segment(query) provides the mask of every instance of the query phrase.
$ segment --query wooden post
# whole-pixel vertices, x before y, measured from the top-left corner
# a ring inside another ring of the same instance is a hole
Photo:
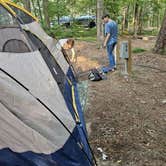
[[[120,43],[118,42],[120,42],[118,38],[118,41],[116,45],[115,46],[114,50],[115,62],[117,68],[117,65],[120,61]]]
[[[128,56],[127,66],[127,70],[128,74],[131,74],[132,68],[132,59],[131,46],[131,39],[129,36],[128,43],[128,54],[129,58]]]

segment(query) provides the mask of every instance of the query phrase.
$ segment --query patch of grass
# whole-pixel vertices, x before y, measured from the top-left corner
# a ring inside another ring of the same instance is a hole
[[[71,27],[67,28],[63,26],[59,25],[57,25],[55,26],[49,30],[47,30],[47,33],[51,36],[55,38],[56,37],[57,39],[66,38],[74,38],[86,41],[96,41],[96,28],[86,28],[82,26],[78,25],[72,25]]]
[[[76,39],[78,40],[90,42],[95,42],[97,40],[96,37],[92,37],[90,36],[88,37],[77,37]]]
[[[142,30],[144,31],[140,34],[139,35],[152,36],[156,36],[158,33],[158,29],[153,29],[151,30]]]
[[[145,49],[141,48],[135,48],[131,51],[134,53],[141,53],[147,51]]]

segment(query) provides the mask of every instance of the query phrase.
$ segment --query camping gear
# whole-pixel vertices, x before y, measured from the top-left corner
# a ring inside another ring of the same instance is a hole
[[[107,78],[103,71],[100,69],[93,68],[95,69],[91,69],[88,75],[88,79],[92,81],[95,81],[106,80]]]
[[[88,79],[92,81],[96,81],[105,80],[106,79],[106,75],[105,75],[103,71],[102,73],[102,70],[94,68],[95,69],[91,69],[88,75]]]
[[[57,41],[46,34],[37,21],[37,19],[30,14],[26,10],[7,0],[0,0],[0,86],[0,165],[11,166],[11,165],[24,166],[53,166],[51,165],[60,166],[91,166],[95,164],[94,158],[88,142],[86,128],[83,114],[79,99],[77,87],[77,81],[70,66],[64,57],[62,52],[56,49],[55,45]]]
[[[102,80],[102,78],[98,70],[96,69],[92,69],[89,74],[88,77],[89,80],[94,81],[98,81]]]

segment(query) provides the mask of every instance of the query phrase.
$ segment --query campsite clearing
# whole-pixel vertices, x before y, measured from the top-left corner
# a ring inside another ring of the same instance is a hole
[[[119,65],[118,70],[112,73],[107,73],[107,80],[96,82],[88,81],[88,100],[85,111],[86,120],[89,133],[90,142],[100,166],[162,166],[166,165],[166,101],[166,56],[164,55],[153,54],[152,50],[155,40],[151,40],[145,41],[139,39],[135,40],[132,40],[132,49],[139,47],[147,51],[140,53],[133,53],[132,56],[133,63],[132,68],[132,73],[127,79],[121,74]],[[102,65],[106,65],[108,63],[105,51],[97,49],[96,43],[90,43],[78,41],[76,44],[76,49],[78,56],[78,61],[75,67],[79,72],[87,71],[91,68],[98,67]],[[108,157],[107,160],[103,161],[101,152],[96,149],[101,148]],[[81,80],[87,80],[87,75],[79,79]]]

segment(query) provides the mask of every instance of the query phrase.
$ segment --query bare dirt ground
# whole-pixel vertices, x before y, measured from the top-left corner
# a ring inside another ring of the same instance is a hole
[[[103,80],[98,82],[94,82],[88,81],[88,102],[86,106],[85,115],[89,133],[89,138],[92,148],[100,166],[166,166],[166,55],[161,55],[153,54],[151,50],[154,44],[154,40],[145,41],[136,39],[138,40],[132,40],[132,48],[137,47],[146,49],[148,51],[137,54],[132,54],[133,65],[132,66],[132,73],[127,79],[122,75],[120,70],[120,66],[116,66],[119,68],[115,72],[107,74],[107,80]],[[108,64],[106,52],[96,48],[96,43],[91,43],[78,41],[76,44],[76,50],[78,58],[77,64],[74,66],[79,73],[93,68]],[[97,150],[97,148],[101,148],[108,157],[105,161],[102,160],[102,153]],[[80,80],[87,79],[87,74],[85,76]]]

